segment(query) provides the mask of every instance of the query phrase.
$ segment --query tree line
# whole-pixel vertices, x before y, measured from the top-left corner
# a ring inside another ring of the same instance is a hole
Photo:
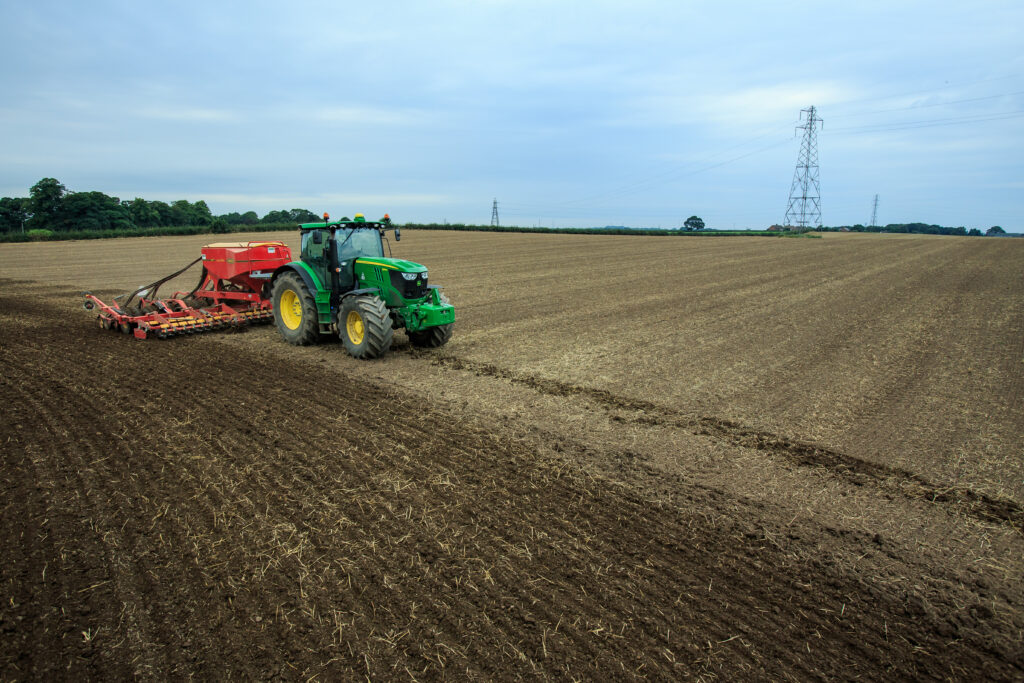
[[[947,235],[976,236],[982,236],[983,232],[979,228],[949,227],[919,223],[908,223],[904,224],[890,224],[883,226],[866,226],[859,224],[848,226],[823,227],[814,229],[822,231],[840,231],[890,233]],[[992,226],[985,231],[984,235],[990,236],[1007,234],[1001,226]]]
[[[0,241],[21,240],[20,233],[41,238],[88,238],[146,234],[171,234],[171,228],[188,233],[211,232],[227,233],[240,229],[266,230],[319,220],[318,216],[307,209],[273,210],[261,217],[255,211],[235,212],[214,216],[205,201],[190,202],[183,199],[169,203],[142,199],[122,200],[97,191],[72,192],[55,178],[44,178],[31,187],[28,198],[0,197]],[[946,227],[921,223],[907,223],[882,226],[853,225],[816,228],[823,231],[882,232],[951,235],[992,236],[1006,234],[1000,226],[992,226],[983,233],[979,228]],[[662,230],[637,230],[525,228],[511,227],[509,231],[554,232],[593,232],[599,234],[664,234]],[[697,216],[690,216],[679,230],[706,234],[727,234],[720,231],[704,233],[705,222]],[[490,230],[490,226],[448,225],[431,224],[416,226],[426,229],[470,230]]]
[[[169,203],[138,198],[123,200],[97,191],[81,192],[70,191],[55,178],[44,178],[31,187],[28,197],[13,198],[7,197],[0,198],[0,233],[43,231],[37,234],[72,232],[126,232],[144,228],[191,226],[209,226],[216,232],[229,232],[231,226],[299,223],[316,221],[318,217],[308,209],[274,210],[260,218],[254,210],[243,213],[234,212],[214,217],[205,201],[190,202],[183,199]]]

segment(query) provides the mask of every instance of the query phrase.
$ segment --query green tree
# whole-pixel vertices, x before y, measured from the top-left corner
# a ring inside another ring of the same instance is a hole
[[[139,227],[151,227],[160,225],[160,213],[152,204],[144,199],[138,197],[128,202],[124,202],[131,220],[133,224]]]
[[[209,208],[204,200],[199,200],[192,205],[192,215],[193,225],[207,225],[211,223],[213,219],[213,217]]]
[[[315,222],[320,219],[313,213],[307,209],[298,208],[289,210],[277,210],[268,212],[259,222],[265,224],[284,223],[300,223]],[[250,215],[247,212],[246,216]]]
[[[287,213],[289,213],[289,218],[290,222],[303,223],[315,222],[318,220],[318,216],[307,209],[296,208]]]
[[[172,220],[172,211],[170,206],[166,202],[158,201],[150,201],[149,206],[156,211],[159,217],[156,226],[168,226],[173,225]]]
[[[970,236],[981,236],[982,234],[979,228],[971,228],[968,232],[969,237]]]
[[[233,212],[219,216],[222,219],[229,225],[255,225],[261,221],[255,211],[249,211],[241,215],[239,212]]]
[[[992,226],[987,230],[985,234],[989,236],[996,235],[1001,235],[1006,234],[1004,229],[999,226]]]
[[[290,216],[289,212],[281,210],[275,210],[267,213],[260,221],[262,224],[283,223],[290,222]]]
[[[176,200],[170,206],[170,222],[168,225],[180,226],[193,225],[193,206],[186,200]]]
[[[63,199],[58,220],[54,224],[54,228],[59,231],[82,230],[127,230],[133,227],[128,208],[118,199],[97,191],[90,192],[76,192],[67,194]]]
[[[694,215],[685,220],[683,226],[687,230],[700,230],[704,229],[705,225],[704,221],[699,217]]]
[[[27,209],[29,200],[26,198],[15,198],[5,197],[0,200],[0,233],[17,232],[23,232],[25,223],[31,216]]]
[[[33,228],[47,229],[56,224],[61,210],[62,202],[67,192],[66,187],[54,178],[43,178],[31,187],[27,210],[32,216],[29,226]]]

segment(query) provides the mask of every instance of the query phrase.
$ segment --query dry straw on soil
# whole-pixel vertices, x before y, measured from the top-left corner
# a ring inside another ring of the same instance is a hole
[[[393,354],[376,363],[356,362],[336,343],[300,350],[280,343],[271,328],[145,344],[98,329],[77,306],[76,289],[129,288],[191,260],[202,238],[0,246],[0,354],[4,409],[0,540],[9,551],[0,567],[0,671],[4,678],[171,676],[321,678],[714,677],[971,678],[1021,678],[1022,418],[1015,411],[1024,381],[1023,251],[995,240],[833,235],[817,241],[711,240],[407,232],[395,254],[427,263],[458,308],[456,336],[441,352],[417,353],[399,336]]]

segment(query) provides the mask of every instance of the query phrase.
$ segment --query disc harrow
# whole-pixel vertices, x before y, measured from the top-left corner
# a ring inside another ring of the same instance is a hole
[[[238,327],[254,323],[268,322],[273,319],[273,309],[267,285],[277,268],[291,261],[291,249],[281,241],[212,244],[202,247],[200,257],[180,270],[150,284],[114,298],[111,303],[106,303],[90,292],[84,292],[86,310],[97,310],[99,327],[131,334],[142,340],[152,336],[163,338]],[[189,292],[176,292],[169,298],[158,298],[158,288],[200,262],[204,265],[198,286]]]

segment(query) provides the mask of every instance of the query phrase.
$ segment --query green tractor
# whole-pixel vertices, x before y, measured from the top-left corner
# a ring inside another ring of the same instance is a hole
[[[427,267],[413,262],[384,256],[383,241],[392,224],[387,214],[378,222],[367,222],[361,213],[332,223],[324,213],[324,223],[300,224],[301,260],[288,263],[275,271],[270,284],[275,322],[285,341],[297,345],[315,344],[323,334],[337,333],[352,356],[362,359],[376,358],[387,352],[392,343],[394,330],[404,328],[412,344],[419,347],[440,347],[451,338],[454,319],[454,308],[436,285],[429,285]],[[400,240],[400,229],[394,227],[395,241]]]

